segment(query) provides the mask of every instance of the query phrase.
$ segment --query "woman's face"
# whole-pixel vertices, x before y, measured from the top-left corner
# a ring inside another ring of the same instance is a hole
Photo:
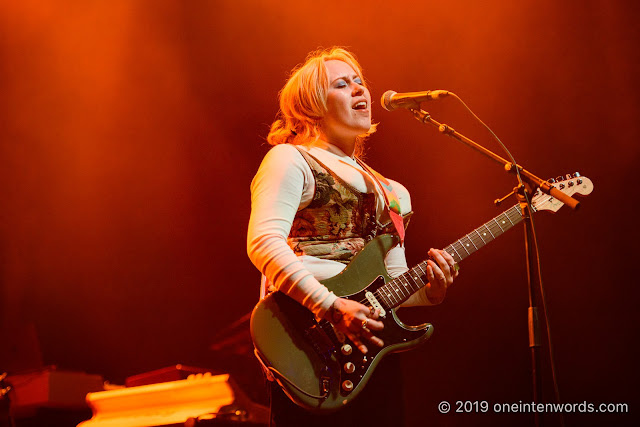
[[[327,111],[323,119],[322,129],[329,142],[354,141],[357,136],[365,133],[371,128],[371,100],[369,91],[364,85],[359,75],[345,62],[338,60],[327,60],[325,64],[328,76],[329,87],[327,95]]]

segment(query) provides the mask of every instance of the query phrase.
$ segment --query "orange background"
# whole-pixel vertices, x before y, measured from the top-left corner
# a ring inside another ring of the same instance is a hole
[[[237,344],[216,352],[209,349],[229,325],[250,311],[258,297],[259,274],[246,257],[245,238],[250,209],[249,184],[267,148],[265,137],[277,110],[277,94],[292,67],[318,46],[346,45],[357,54],[376,100],[385,90],[406,91],[445,89],[455,92],[502,138],[520,164],[543,178],[579,171],[593,180],[596,189],[577,213],[565,208],[555,215],[536,215],[562,401],[625,402],[633,406],[638,369],[636,304],[640,296],[634,269],[638,230],[634,192],[639,151],[639,57],[636,1],[528,1],[367,2],[354,6],[344,1],[159,1],[4,2],[0,11],[0,310],[8,343],[26,322],[35,324],[45,364],[100,374],[113,381],[180,362],[230,371],[245,369],[225,356],[246,350]],[[437,403],[443,400],[531,401],[530,368],[526,318],[527,298],[521,226],[463,263],[461,275],[440,307],[405,310],[407,320],[434,322],[435,333],[429,344],[403,356],[408,424],[453,426],[531,422],[531,416],[495,414],[438,414]],[[380,131],[369,142],[367,162],[410,189],[415,213],[407,238],[408,258],[412,265],[422,259],[429,247],[443,247],[503,211],[492,204],[516,184],[499,166],[414,120],[407,111],[385,112],[376,102],[373,112]],[[436,118],[503,155],[490,137],[451,97],[424,106]],[[575,425],[623,424],[627,417],[568,415]],[[548,362],[544,362],[545,393],[551,402]]]

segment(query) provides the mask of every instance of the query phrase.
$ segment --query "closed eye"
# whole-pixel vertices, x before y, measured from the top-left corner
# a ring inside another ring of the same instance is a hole
[[[363,86],[364,86],[364,84],[362,80],[358,75],[354,75],[351,79],[348,78],[350,77],[343,76],[345,77],[340,77],[335,80],[334,81],[333,86],[336,88],[344,88],[348,86],[348,81],[352,81],[357,84]]]

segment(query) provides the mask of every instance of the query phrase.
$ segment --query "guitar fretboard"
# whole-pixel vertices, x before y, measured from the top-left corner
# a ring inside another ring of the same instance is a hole
[[[454,259],[458,263],[502,234],[523,220],[520,204],[516,205],[444,248]],[[424,260],[406,272],[379,288],[375,296],[382,300],[387,307],[393,308],[398,306],[408,299],[411,295],[425,286],[428,281],[426,277],[427,269],[427,260]]]

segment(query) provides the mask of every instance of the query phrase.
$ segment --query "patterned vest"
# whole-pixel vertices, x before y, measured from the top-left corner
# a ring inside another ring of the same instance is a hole
[[[303,149],[296,147],[308,163],[315,179],[315,193],[309,205],[296,213],[287,242],[297,256],[306,255],[341,262],[347,264],[364,246],[367,242],[380,233],[394,233],[395,229],[392,223],[382,225],[376,219],[376,193],[361,193],[344,181],[317,159]],[[404,217],[406,229],[411,212]]]

